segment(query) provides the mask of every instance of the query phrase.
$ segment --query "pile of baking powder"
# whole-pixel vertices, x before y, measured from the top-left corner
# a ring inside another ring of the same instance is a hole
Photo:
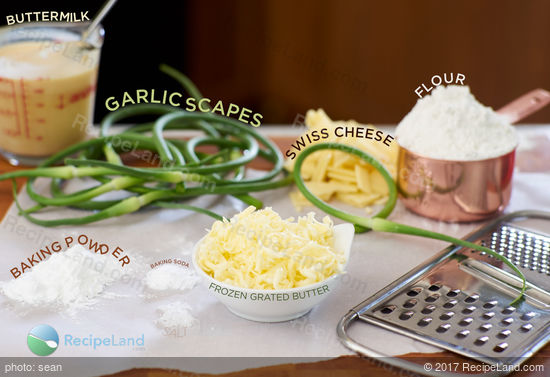
[[[413,108],[399,124],[396,130],[397,141],[403,147],[415,153],[431,158],[447,160],[478,160],[497,157],[512,151],[517,146],[518,140],[515,130],[505,118],[494,111],[478,102],[471,93],[468,86],[440,86],[433,90],[432,94],[419,100]]]
[[[93,299],[101,294],[105,288],[116,280],[122,275],[121,268],[116,262],[102,255],[94,253],[77,244],[63,252],[54,254],[47,260],[38,264],[29,272],[14,280],[0,283],[0,290],[4,295],[15,303],[23,304],[32,307],[38,307],[71,312],[88,307],[94,303]]]

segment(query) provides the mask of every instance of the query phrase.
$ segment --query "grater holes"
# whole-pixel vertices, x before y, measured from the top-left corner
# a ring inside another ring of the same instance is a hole
[[[443,313],[439,318],[444,321],[446,321],[452,318],[455,314],[454,312],[450,311],[449,312]]]
[[[402,313],[401,313],[399,317],[400,320],[407,320],[411,318],[414,314],[414,311],[406,311]]]
[[[431,314],[436,308],[436,306],[434,305],[428,305],[424,307],[421,312],[423,314]]]
[[[430,338],[445,349],[462,349],[480,357],[497,358],[506,357],[510,354],[516,355],[517,347],[525,349],[535,343],[544,329],[538,325],[545,318],[542,311],[528,303],[510,310],[507,303],[508,295],[494,287],[485,285],[486,281],[482,279],[476,280],[472,278],[462,281],[463,273],[458,280],[457,275],[447,274],[449,268],[457,268],[453,260],[443,262],[413,281],[400,285],[399,289],[388,293],[385,297],[394,301],[383,301],[376,306],[377,312],[370,310],[365,315],[372,316],[409,334]],[[523,271],[527,276],[530,267],[545,274],[540,277],[550,276],[550,242],[546,250],[541,242],[534,237],[528,245],[526,237],[517,232],[511,237],[511,231],[488,236],[479,238],[473,242],[489,247],[512,260],[518,267],[525,265]],[[464,255],[491,263],[494,267],[509,271],[504,265],[488,259],[488,255],[483,257],[466,248],[459,251]],[[379,310],[390,303],[398,306],[390,315],[383,315]],[[502,351],[496,347],[507,342],[507,348],[501,347]],[[413,310],[413,314],[403,314]]]
[[[497,345],[493,348],[494,351],[500,353],[504,351],[508,348],[508,343],[504,342]]]
[[[418,302],[416,299],[408,299],[403,305],[404,308],[411,308],[415,306]]]
[[[501,324],[506,326],[510,326],[514,321],[515,320],[511,317],[507,317],[507,318],[502,319]]]
[[[521,317],[521,320],[527,321],[530,320],[536,316],[536,313],[534,312],[526,312],[528,313],[524,313]]]
[[[379,310],[383,314],[391,314],[396,308],[396,306],[394,305],[388,305]]]
[[[470,333],[470,330],[466,330],[466,329],[458,332],[455,336],[458,338],[463,339],[467,337]]]
[[[522,325],[519,330],[523,332],[528,332],[533,329],[533,325],[529,323]]]
[[[550,266],[549,255],[550,247],[546,238],[538,237],[534,235],[527,235],[524,233],[517,232],[517,234],[511,232],[508,238],[501,238],[501,250],[503,245],[511,248],[513,247],[518,252],[509,249],[504,255],[506,256],[519,266],[530,271],[536,271],[536,272],[550,275]]]
[[[495,336],[500,339],[504,339],[508,337],[511,333],[511,330],[507,329],[501,331]]]
[[[418,323],[417,322],[418,326],[424,327],[428,325],[432,322],[433,318],[431,317],[423,317]]]
[[[458,289],[454,289],[452,290],[451,290],[445,295],[449,297],[454,297],[458,296],[458,295],[461,291]]]
[[[427,302],[434,302],[438,300],[440,296],[439,294],[435,293],[426,297],[425,300]]]
[[[493,326],[493,325],[489,323],[486,323],[482,325],[478,328],[479,331],[484,332],[488,332]]]
[[[414,287],[416,288],[412,288],[407,294],[408,296],[413,297],[417,296],[422,290],[422,288],[420,287]]]
[[[451,300],[449,301],[444,304],[443,305],[444,308],[452,308],[459,302],[456,300]]]
[[[508,315],[513,314],[516,310],[516,308],[512,306],[510,306],[502,310],[502,314]]]
[[[478,338],[477,338],[474,343],[475,345],[480,346],[484,345],[489,339],[489,337],[487,336],[482,336]]]

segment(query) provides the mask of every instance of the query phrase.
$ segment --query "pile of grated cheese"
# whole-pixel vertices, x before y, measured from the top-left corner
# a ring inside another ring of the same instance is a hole
[[[201,269],[216,280],[236,287],[256,289],[283,289],[307,286],[324,280],[333,275],[342,271],[345,261],[344,250],[334,250],[334,238],[333,223],[327,215],[321,223],[315,219],[313,212],[295,221],[291,218],[284,220],[270,208],[255,211],[252,206],[228,220],[216,221],[207,235],[200,244],[196,259]]]
[[[314,153],[305,160],[302,166],[302,176],[311,192],[321,199],[327,202],[334,199],[356,207],[363,208],[370,214],[373,210],[371,206],[385,203],[389,195],[388,187],[381,174],[369,164],[358,157],[342,151],[334,150],[322,150]],[[309,131],[327,129],[329,137],[312,143],[334,142],[348,145],[359,149],[369,154],[381,162],[394,179],[397,171],[398,143],[391,143],[389,147],[378,141],[348,136],[344,137],[337,137],[334,131],[336,127],[359,127],[363,126],[354,121],[332,121],[323,110],[318,110],[309,110],[306,115],[305,122]],[[312,204],[299,191],[295,191],[290,194],[293,204],[299,210]],[[285,168],[289,171],[293,171],[295,161],[288,159],[285,164]],[[369,124],[369,128],[375,128]]]

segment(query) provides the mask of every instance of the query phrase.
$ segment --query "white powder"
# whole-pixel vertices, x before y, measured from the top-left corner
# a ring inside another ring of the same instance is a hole
[[[163,328],[171,328],[175,327],[182,328],[187,328],[192,327],[198,324],[198,320],[190,313],[191,309],[189,305],[183,302],[175,301],[158,307],[157,311],[160,315],[158,319],[155,321],[157,325]]]
[[[197,284],[199,277],[192,270],[174,265],[170,264],[166,264],[151,270],[147,274],[144,280],[146,287],[150,290],[155,292],[170,291],[186,291],[192,289]]]
[[[0,291],[12,301],[33,307],[49,308],[71,312],[90,306],[94,298],[101,294],[106,287],[122,275],[121,268],[114,259],[106,255],[96,254],[79,245],[75,245],[65,251],[54,254],[46,260],[33,267],[31,271],[14,280],[0,283]]]
[[[471,93],[468,86],[440,86],[433,90],[432,94],[419,100],[410,112],[405,116],[396,129],[397,142],[403,147],[415,153],[431,158],[447,160],[478,160],[497,157],[512,151],[517,145],[517,136],[515,130],[504,116],[498,114],[490,108],[479,103]]]

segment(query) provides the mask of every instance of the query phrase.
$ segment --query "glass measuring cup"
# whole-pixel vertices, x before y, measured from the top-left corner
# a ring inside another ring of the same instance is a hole
[[[49,156],[85,138],[88,126],[92,124],[100,51],[103,41],[104,30],[99,26],[89,38],[90,46],[80,43],[80,36],[87,23],[76,24],[48,22],[46,23],[32,23],[0,28],[0,153],[13,165],[36,165]]]

